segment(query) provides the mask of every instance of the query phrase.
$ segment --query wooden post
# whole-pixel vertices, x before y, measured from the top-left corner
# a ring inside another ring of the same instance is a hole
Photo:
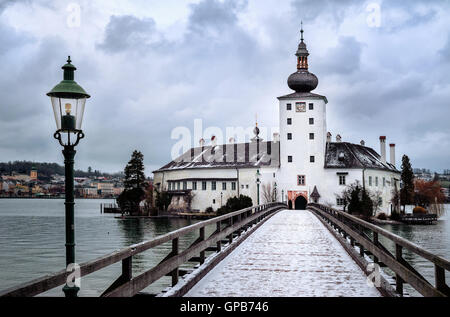
[[[218,221],[216,224],[217,233],[220,233],[221,231],[221,221]],[[217,241],[216,246],[217,244],[217,252],[220,252],[221,250],[221,240]]]
[[[440,291],[445,291],[447,287],[446,286],[445,276],[445,272],[444,268],[439,267],[436,263],[435,266],[435,287]]]
[[[229,234],[231,235],[228,235],[229,244],[231,244],[233,240],[233,233]],[[233,224],[233,217],[230,217],[230,225],[232,228]]]
[[[378,246],[378,232],[373,232],[373,243],[376,245],[374,246]],[[374,263],[378,263],[379,262],[378,258],[374,255]]]
[[[200,241],[204,241],[205,239],[205,227],[201,227],[200,230]],[[205,260],[205,252],[204,250],[200,252],[200,264],[203,264]]]
[[[132,258],[131,256],[122,260],[122,278],[126,281],[130,281],[132,278]]]
[[[172,241],[172,255],[175,256],[179,254],[179,238],[174,238]],[[178,283],[179,275],[179,269],[178,267],[172,271],[172,286],[174,286]]]
[[[401,277],[397,274],[396,275],[396,291],[401,295],[399,296],[403,296],[403,284],[404,282]],[[402,246],[396,244],[396,260],[400,262],[401,263],[403,259],[402,256]]]

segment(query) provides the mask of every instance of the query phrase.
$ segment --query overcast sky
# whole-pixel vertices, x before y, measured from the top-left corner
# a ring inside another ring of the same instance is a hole
[[[286,83],[287,77],[296,70],[295,52],[299,41],[300,20],[304,22],[304,36],[310,53],[308,69],[319,77],[319,86],[314,92],[328,97],[327,118],[328,130],[334,135],[341,134],[344,141],[358,143],[362,139],[379,152],[379,135],[387,135],[387,143],[397,143],[397,167],[402,156],[407,153],[414,167],[422,167],[440,171],[450,167],[450,1],[412,1],[250,0],[151,1],[147,0],[71,0],[0,0],[0,161],[21,160],[63,162],[60,147],[52,137],[55,127],[50,101],[45,94],[62,79],[62,66],[70,54],[77,69],[76,80],[92,97],[87,103],[83,125],[86,137],[77,147],[76,168],[85,169],[89,166],[108,172],[122,171],[133,150],[138,148],[144,155],[147,175],[171,160],[171,149],[177,140],[171,139],[171,131],[181,125],[193,129],[194,119],[203,119],[203,127],[253,126],[257,113],[259,125],[270,128],[278,126],[278,97],[291,92]],[[77,6],[81,9],[78,21]]]

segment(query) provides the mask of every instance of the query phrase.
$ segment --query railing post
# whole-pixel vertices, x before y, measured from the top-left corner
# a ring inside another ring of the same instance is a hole
[[[216,224],[216,228],[218,235],[221,231],[221,221],[218,221]],[[216,244],[217,248],[217,252],[220,252],[221,250],[221,240],[219,239]]]
[[[447,287],[446,286],[445,276],[445,272],[444,268],[441,267],[436,264],[435,265],[435,287],[440,291],[445,291]]]
[[[201,227],[199,231],[200,231],[200,234],[199,241],[204,241],[205,239],[205,227]],[[204,250],[200,252],[200,264],[203,264],[205,260],[205,252]]]
[[[401,295],[399,296],[403,296],[403,284],[404,282],[402,278],[397,274],[396,275],[396,291]],[[402,252],[402,246],[397,244],[396,245],[396,260],[401,263],[403,261]]]
[[[378,232],[373,232],[373,242],[375,246],[378,246]],[[379,262],[378,258],[374,255],[374,263],[378,263]]]
[[[132,258],[131,256],[122,260],[122,278],[127,281],[130,281],[132,278]]]
[[[172,255],[175,256],[179,254],[179,238],[174,238],[172,241]],[[171,272],[172,276],[172,286],[174,286],[178,283],[179,275],[179,269],[178,267]]]
[[[231,244],[233,240],[233,233],[232,231],[230,235],[228,235],[229,244]],[[230,227],[234,226],[233,225],[233,217],[228,218],[230,219]]]

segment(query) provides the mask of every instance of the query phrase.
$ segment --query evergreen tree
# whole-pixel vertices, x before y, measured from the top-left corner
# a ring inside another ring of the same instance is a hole
[[[403,214],[405,211],[405,205],[413,203],[414,193],[414,176],[412,168],[410,162],[408,155],[403,155],[402,160],[401,173],[402,187],[400,191],[400,199],[403,206]]]
[[[117,199],[117,202],[123,213],[128,213],[132,215],[140,214],[140,209],[139,205],[141,201],[145,198],[145,192],[144,190],[146,186],[144,170],[143,158],[143,154],[139,151],[135,150],[132,154],[131,158],[124,170],[125,177],[124,182],[124,190]]]
[[[144,170],[143,155],[140,151],[135,150],[132,154],[131,158],[124,170],[125,176],[124,182],[124,186],[125,190],[135,188],[141,188],[145,187],[145,177]]]

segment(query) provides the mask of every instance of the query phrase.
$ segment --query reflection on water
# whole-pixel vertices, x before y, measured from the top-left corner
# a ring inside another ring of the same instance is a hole
[[[13,199],[0,199],[0,289],[4,289],[50,273],[62,270],[65,265],[64,204],[63,200]],[[150,239],[196,222],[183,219],[116,219],[114,214],[100,214],[100,203],[108,203],[113,201],[103,200],[81,200],[76,200],[75,210],[76,250],[76,259],[78,263],[94,259],[121,248]],[[116,264],[82,278],[80,296],[98,296],[121,274],[121,263]],[[169,242],[133,257],[133,276],[142,273],[160,262],[171,250],[171,243]],[[170,277],[164,277],[149,287],[146,291],[156,292],[170,285]],[[198,233],[193,233],[180,238],[180,250],[189,246],[198,237]],[[62,296],[61,286],[46,293],[45,295]],[[207,227],[206,234],[212,233],[215,228]],[[184,266],[193,267],[193,263]]]

